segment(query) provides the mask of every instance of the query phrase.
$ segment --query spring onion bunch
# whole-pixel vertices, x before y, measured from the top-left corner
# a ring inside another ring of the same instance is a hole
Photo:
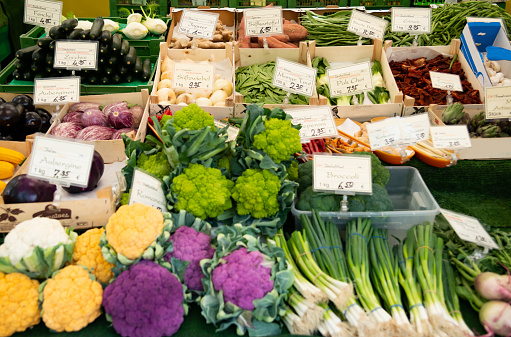
[[[321,219],[318,210],[312,210],[312,223],[306,215],[301,215],[301,220],[307,240],[312,251],[312,256],[322,271],[339,281],[348,283],[351,282],[339,232],[334,224],[330,222],[324,223]],[[365,313],[358,303],[353,293],[347,300],[347,305],[346,309],[341,309],[348,322],[356,328],[360,320],[365,317]]]
[[[343,322],[335,312],[325,304],[321,304],[325,309],[323,313],[323,319],[318,327],[319,331],[323,336],[330,337],[337,337],[354,336],[353,332],[350,326],[345,322]]]
[[[287,300],[286,313],[284,317],[284,321],[288,329],[292,334],[305,335],[312,335],[317,329],[323,317],[324,308],[304,298],[295,288],[291,288]]]
[[[399,268],[396,260],[389,244],[386,230],[375,228],[369,242],[369,247],[371,266],[371,279],[375,287],[396,323],[396,328],[404,331],[410,333],[412,328],[409,321],[401,300],[401,294],[398,280]]]

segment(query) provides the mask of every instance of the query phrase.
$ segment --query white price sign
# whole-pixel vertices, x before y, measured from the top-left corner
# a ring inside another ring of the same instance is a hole
[[[480,246],[486,247],[492,249],[499,249],[498,245],[494,241],[492,238],[477,219],[473,217],[468,216],[458,213],[443,209],[440,209],[442,214],[443,214],[451,226],[457,234],[462,240],[474,243]]]
[[[467,127],[466,125],[454,125],[452,126],[439,126],[431,127],[430,129],[432,141],[435,148],[444,148],[448,149],[467,148],[471,148],[471,142]]]
[[[63,1],[37,0],[25,0],[24,23],[29,24],[36,25],[44,27],[51,27],[60,25],[61,22]]]
[[[463,91],[461,81],[459,75],[430,71],[430,76],[433,88],[449,91]]]
[[[511,87],[485,87],[485,103],[486,119],[496,119],[507,118],[511,119]]]
[[[253,36],[270,36],[283,34],[283,28],[282,7],[274,6],[275,7],[263,8],[248,8],[243,10],[243,15],[245,24],[246,36],[250,37]]]
[[[284,111],[289,114],[294,118],[290,121],[294,124],[301,124],[300,137],[302,142],[312,139],[338,136],[336,125],[331,110],[330,106],[316,106],[318,107],[303,109],[291,109]]]
[[[35,79],[34,88],[34,104],[51,104],[55,105],[67,103],[79,102],[80,92],[80,76],[70,76],[72,77],[59,78]]]
[[[219,13],[212,13],[193,10],[184,10],[179,24],[178,33],[191,37],[201,38],[205,39],[212,40],[216,29],[216,25],[219,17]]]
[[[407,144],[414,143],[428,139],[429,137],[430,124],[428,114],[420,114],[418,115],[412,116],[398,119],[399,123],[401,127],[401,138],[402,142]]]
[[[97,65],[99,41],[82,41],[78,42],[72,41],[56,41],[54,59],[54,68],[61,68],[78,70],[87,69],[97,69]]]
[[[351,32],[362,37],[373,39],[383,39],[388,22],[384,19],[379,18],[375,16],[361,12],[357,10],[352,10],[352,12],[348,26],[347,31]]]
[[[366,125],[370,145],[372,151],[380,149],[385,147],[399,145],[401,142],[401,128],[399,123],[396,118],[387,118],[387,119],[374,123],[370,123]]]
[[[129,202],[129,206],[135,203],[139,203],[156,208],[163,212],[167,212],[166,199],[162,187],[162,182],[158,179],[144,172],[138,168],[135,168],[133,178]]]
[[[281,58],[277,58],[273,78],[273,85],[286,91],[310,97],[312,96],[316,79],[317,69]]]
[[[213,90],[214,66],[211,64],[201,64],[191,63],[177,62],[174,64],[173,81],[174,88],[191,89],[200,89]]]
[[[372,188],[371,161],[371,156],[352,156],[346,155],[342,156],[320,155],[313,155],[313,191],[326,191],[330,192],[334,191],[337,194],[353,194],[357,193],[366,194],[372,194]]]
[[[432,8],[407,8],[393,7],[391,11],[392,13],[391,30],[394,32],[406,32],[414,35],[425,34],[429,34],[431,31],[431,24]]]
[[[344,95],[351,95],[360,93],[369,90],[373,88],[372,78],[370,62],[365,62],[339,68],[331,68],[327,69],[327,75],[329,82],[330,91],[331,97],[338,97]]]
[[[94,145],[87,144],[75,141],[68,141],[58,138],[43,136],[36,136],[34,141],[29,168],[28,175],[34,178],[48,181],[52,183],[58,183],[64,186],[69,186],[71,185],[83,187],[87,186],[94,153]]]

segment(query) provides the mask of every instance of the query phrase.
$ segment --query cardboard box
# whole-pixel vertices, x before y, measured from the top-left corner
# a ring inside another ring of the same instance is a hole
[[[145,138],[147,125],[147,121],[149,114],[149,99],[148,90],[145,89],[140,92],[119,94],[98,95],[88,96],[80,96],[80,102],[95,102],[105,106],[109,104],[121,101],[125,101],[131,104],[140,104],[144,109],[144,114],[142,117],[141,123],[134,138],[136,140],[140,140]],[[101,154],[105,163],[110,163],[124,161],[126,157],[124,150],[124,143],[122,139],[117,140],[85,141],[83,142],[91,144],[95,145],[95,150]],[[72,103],[67,103],[57,116],[57,120],[53,124],[48,131],[50,135],[51,130],[61,121],[68,112]],[[31,137],[27,137],[27,141],[33,143],[33,136]]]
[[[245,48],[241,49],[238,44],[235,44],[234,51],[234,57],[236,68],[247,66],[254,64],[263,64],[267,62],[275,61],[279,58],[306,65],[311,66],[311,60],[309,56],[306,42],[302,41],[300,44],[300,48],[296,49],[276,48],[272,49],[260,48]],[[264,104],[264,107],[271,109],[278,107],[283,109],[288,108],[297,108],[320,104],[318,98],[315,88],[314,88],[312,97],[310,98],[309,105],[281,104]],[[235,92],[234,100],[235,104],[235,115],[239,117],[243,115],[249,103],[244,103],[244,98],[242,94]]]
[[[115,211],[115,205],[111,185],[100,190],[96,191],[97,199],[93,199],[69,201],[61,201],[59,207],[55,207],[52,202],[25,203],[17,204],[4,204],[3,198],[0,197],[0,220],[0,232],[8,232],[21,222],[37,217],[46,217],[59,220],[63,226],[78,229],[87,229],[106,225],[110,217]],[[15,176],[28,172],[30,161],[29,157],[18,171]]]
[[[483,159],[487,160],[496,159],[511,159],[511,137],[504,137],[500,138],[471,138],[472,147],[458,150],[459,159],[463,160],[470,159]],[[431,105],[428,109],[428,113],[432,124],[441,126],[445,125],[442,121],[442,115],[444,107],[436,105]],[[482,111],[482,109],[474,109],[466,108],[464,111],[472,117],[476,115]]]
[[[493,86],[489,76],[484,66],[483,57],[482,53],[486,53],[486,48],[489,46],[500,47],[511,51],[511,44],[505,31],[499,22],[468,22],[463,31],[461,38],[461,49],[462,53],[479,82],[483,88]],[[502,71],[506,78],[511,78],[511,61],[498,61]]]
[[[234,79],[233,44],[228,42],[225,49],[168,49],[168,43],[160,43],[160,56],[158,61],[154,84],[150,97],[150,104],[149,115],[151,116],[163,114],[167,110],[174,112],[181,110],[183,106],[175,104],[169,105],[164,105],[158,104],[157,89],[161,76],[161,63],[165,56],[175,61],[180,61],[186,59],[190,59],[197,62],[203,61],[216,62],[223,61],[228,59],[233,69],[230,79],[229,79],[233,86],[233,93],[234,95]],[[226,106],[222,107],[202,106],[201,108],[213,115],[216,119],[220,119],[233,116],[234,114],[233,95],[226,99]]]
[[[364,61],[371,61],[376,60],[382,64],[383,77],[387,89],[390,93],[390,103],[384,104],[368,104],[344,106],[332,106],[332,112],[336,118],[349,118],[361,122],[367,121],[374,117],[392,117],[401,115],[403,104],[403,94],[398,89],[387,61],[386,57],[382,57],[382,41],[377,39],[374,45],[352,46],[320,47],[316,47],[314,41],[309,42],[309,50],[310,58],[321,57],[326,58],[330,64],[337,63],[356,63]],[[320,104],[324,105],[328,105],[328,98],[319,95]]]
[[[412,47],[391,47],[393,41],[385,41],[384,48],[386,55],[386,61],[387,63],[394,51],[399,51],[408,50],[415,54],[413,58],[423,57],[420,52],[421,48],[427,48],[448,56],[451,57],[458,53],[457,61],[459,61],[467,79],[474,89],[479,91],[479,94],[482,104],[468,104],[464,106],[469,109],[484,109],[484,90],[477,80],[464,56],[460,51],[460,40],[453,39],[450,46],[445,46]],[[426,113],[428,109],[428,106],[415,106],[415,98],[405,95],[403,96],[403,109],[402,116],[409,116],[415,114]],[[446,106],[440,106],[444,108]]]

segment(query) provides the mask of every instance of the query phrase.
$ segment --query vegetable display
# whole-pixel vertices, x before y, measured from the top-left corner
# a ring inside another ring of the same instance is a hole
[[[238,30],[238,40],[241,48],[299,48],[299,41],[303,41],[307,38],[308,30],[298,23],[294,23],[288,20],[284,20],[283,25],[283,34],[279,35],[260,37],[246,37],[245,20],[241,19]]]
[[[201,39],[197,38],[189,39],[191,38],[176,37],[172,37],[171,43],[168,48],[175,49],[188,49],[192,48],[207,49],[225,49],[225,42],[233,42],[233,31],[228,29],[222,22],[223,21],[219,20],[217,22],[215,31],[212,40]]]
[[[35,108],[32,97],[25,95],[17,95],[9,102],[2,101],[0,104],[0,140],[5,140],[24,141],[27,135],[30,135],[39,132],[46,133],[50,126],[51,114],[46,110],[42,108]]]

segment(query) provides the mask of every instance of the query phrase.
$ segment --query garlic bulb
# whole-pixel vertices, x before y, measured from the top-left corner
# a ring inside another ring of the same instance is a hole
[[[499,63],[496,61],[490,61],[489,64],[490,62],[490,67],[497,72],[500,72],[501,68]]]

